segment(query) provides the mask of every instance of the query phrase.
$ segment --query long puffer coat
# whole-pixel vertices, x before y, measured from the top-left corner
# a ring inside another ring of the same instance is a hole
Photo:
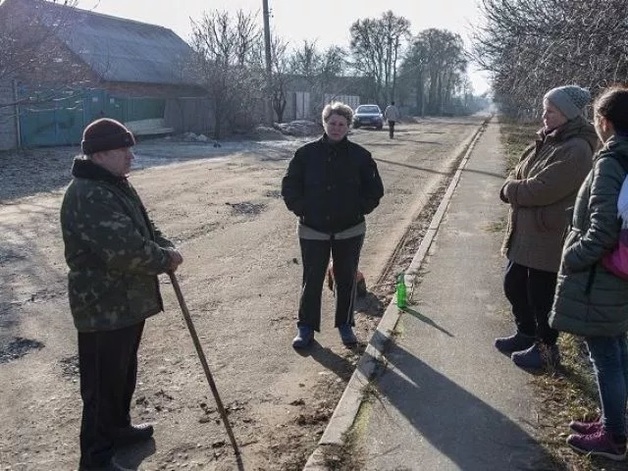
[[[553,307],[549,318],[550,326],[558,330],[584,336],[614,336],[628,331],[628,282],[616,276],[604,268],[601,259],[617,246],[621,227],[617,209],[617,201],[626,173],[619,159],[628,160],[628,140],[612,137],[594,159],[594,165],[578,193],[571,228],[565,240]]]

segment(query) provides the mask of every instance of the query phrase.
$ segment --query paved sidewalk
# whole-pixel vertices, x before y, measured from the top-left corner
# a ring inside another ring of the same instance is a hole
[[[493,338],[512,332],[507,303],[502,294],[501,280],[504,261],[499,252],[507,207],[497,197],[504,178],[504,154],[499,138],[499,128],[493,119],[464,160],[425,240],[414,259],[408,273],[419,273],[409,307],[402,313],[391,303],[337,408],[316,452],[311,456],[305,469],[325,469],[322,459],[326,445],[343,443],[343,433],[353,427],[357,432],[357,443],[367,470],[529,470],[548,469],[545,453],[530,434],[530,425],[536,422],[530,375],[515,367],[510,359],[493,348]],[[376,367],[381,368],[383,352],[385,369],[374,377],[378,393],[370,404],[362,404],[364,388]]]

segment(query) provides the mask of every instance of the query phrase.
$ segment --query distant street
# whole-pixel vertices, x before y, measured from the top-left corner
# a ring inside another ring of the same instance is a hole
[[[311,350],[300,355],[291,348],[301,276],[300,256],[295,231],[295,218],[286,209],[280,197],[280,180],[298,142],[278,141],[225,144],[219,149],[170,141],[147,141],[137,145],[138,167],[131,178],[158,226],[179,245],[185,261],[177,274],[242,454],[245,470],[300,470],[317,442],[390,295],[391,274],[404,263],[400,242],[431,196],[450,172],[450,166],[482,123],[482,117],[421,120],[415,123],[399,122],[394,140],[389,140],[387,130],[356,130],[349,137],[369,149],[376,160],[387,190],[381,204],[367,220],[368,231],[360,267],[371,294],[359,304],[357,335],[362,345],[353,351],[343,347],[333,326],[332,295],[325,289],[322,331]],[[66,272],[57,215],[72,156],[55,154],[56,167],[38,175],[37,154],[22,163],[31,186],[14,187],[16,198],[1,198],[0,297],[0,460],[2,471],[75,469],[78,459],[78,431],[81,406],[76,365],[76,335],[69,313],[65,289]],[[166,312],[148,320],[140,354],[139,382],[132,414],[139,421],[156,421],[155,441],[138,452],[119,453],[121,462],[147,470],[232,470],[238,468],[169,281],[161,277]],[[152,166],[170,159],[178,161],[169,166]]]

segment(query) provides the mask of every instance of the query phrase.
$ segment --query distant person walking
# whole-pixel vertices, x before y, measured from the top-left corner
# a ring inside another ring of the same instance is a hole
[[[500,199],[510,205],[503,251],[508,260],[504,278],[504,292],[512,307],[516,329],[514,336],[495,339],[495,347],[503,353],[510,355],[515,364],[524,368],[540,369],[546,366],[557,364],[560,360],[557,344],[558,332],[548,326],[548,317],[552,304],[560,260],[563,236],[568,222],[567,208],[573,206],[579,187],[591,168],[593,152],[597,145],[597,138],[594,128],[583,116],[585,107],[590,101],[589,91],[572,85],[555,88],[545,94],[543,102],[543,127],[538,131],[536,143],[527,148],[500,191]]]
[[[385,117],[388,122],[389,130],[389,138],[392,139],[394,138],[395,123],[399,120],[399,113],[398,109],[395,105],[395,101],[391,101],[390,105],[387,106],[384,113]]]
[[[619,210],[625,206],[628,195],[626,176],[628,165],[628,88],[613,87],[603,91],[594,104],[594,125],[604,147],[595,155],[592,169],[578,193],[571,228],[565,240],[550,324],[553,328],[583,337],[588,348],[598,387],[601,417],[593,422],[572,421],[569,426],[576,432],[567,438],[567,443],[577,452],[621,460],[625,460],[627,435],[626,406],[628,398],[628,343],[626,335],[628,328],[628,280],[625,276],[627,266],[618,266],[623,271],[617,272],[612,264],[607,268],[607,257],[621,245],[625,247],[628,224]]]
[[[378,206],[384,190],[377,166],[369,151],[346,138],[354,111],[348,106],[338,102],[326,105],[322,113],[324,132],[322,137],[297,149],[282,180],[282,195],[287,208],[298,217],[298,234],[301,251],[303,270],[297,327],[298,332],[292,343],[294,348],[305,348],[314,340],[314,331],[320,331],[322,289],[331,254],[336,291],[335,324],[345,345],[352,345],[358,342],[352,328],[354,324],[354,302],[357,286],[356,276],[360,254],[366,230],[365,215],[370,213]]]
[[[61,209],[61,224],[68,272],[68,291],[70,307],[78,334],[80,385],[83,408],[80,435],[80,471],[121,469],[113,460],[115,448],[150,439],[154,428],[150,424],[131,425],[130,406],[136,384],[137,368],[137,354],[146,318],[156,314],[163,309],[157,274],[176,270],[183,260],[180,254],[152,223],[140,198],[127,178],[133,158],[131,147],[136,143],[132,134],[122,123],[102,117],[85,127],[81,144],[83,155],[75,159],[72,168],[73,179],[65,193]]]

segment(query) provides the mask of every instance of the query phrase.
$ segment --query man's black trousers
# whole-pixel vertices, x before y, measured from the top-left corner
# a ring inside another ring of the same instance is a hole
[[[81,457],[80,466],[93,467],[107,464],[113,455],[113,438],[117,430],[130,425],[130,404],[136,386],[137,370],[137,354],[144,326],[144,322],[112,331],[78,333],[80,384],[83,408],[80,437]]]

